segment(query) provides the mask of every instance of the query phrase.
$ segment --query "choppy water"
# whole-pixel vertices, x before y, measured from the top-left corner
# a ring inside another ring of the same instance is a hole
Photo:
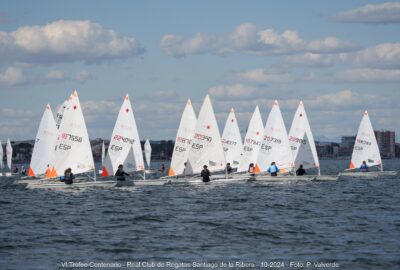
[[[120,263],[125,267],[130,262],[155,262],[154,269],[174,269],[166,266],[166,262],[187,263],[192,267],[179,269],[194,268],[193,262],[203,263],[240,262],[254,263],[257,269],[262,268],[262,262],[276,261],[286,263],[281,269],[290,269],[290,262],[334,262],[339,264],[339,269],[400,269],[400,179],[394,178],[372,180],[345,180],[324,182],[258,183],[216,185],[139,187],[105,189],[97,188],[78,191],[62,191],[28,190],[3,180],[0,184],[0,269],[61,269],[61,262],[93,262]],[[345,166],[345,161],[322,161],[323,172],[331,173]],[[400,169],[399,160],[385,161],[387,169]],[[164,263],[165,267],[157,267],[157,263]],[[199,267],[195,269],[212,269],[208,267]],[[223,269],[240,269],[238,267]]]

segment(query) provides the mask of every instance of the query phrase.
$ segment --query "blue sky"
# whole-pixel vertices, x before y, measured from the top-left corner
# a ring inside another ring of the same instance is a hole
[[[186,98],[191,98],[197,114],[206,93],[210,94],[221,130],[231,107],[235,109],[241,130],[245,130],[255,105],[259,105],[265,122],[274,99],[279,99],[287,130],[290,125],[299,100],[303,98],[314,135],[318,139],[336,139],[341,135],[356,134],[363,110],[369,110],[374,129],[390,129],[400,133],[398,117],[400,110],[398,105],[400,74],[400,2],[370,1],[33,1],[2,1],[0,7],[0,138],[3,142],[9,137],[14,140],[34,139],[45,104],[50,103],[54,111],[74,89],[78,90],[90,136],[109,139],[121,104],[126,93],[130,95],[141,139],[174,139]]]

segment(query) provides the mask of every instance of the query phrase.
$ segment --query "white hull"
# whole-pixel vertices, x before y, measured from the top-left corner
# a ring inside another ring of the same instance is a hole
[[[319,175],[321,176],[316,176],[315,180],[320,181],[334,181],[338,180],[339,176],[340,175]]]
[[[384,176],[394,176],[398,174],[398,172],[396,171],[385,171],[367,172],[355,172],[347,171],[339,174],[340,177],[344,177],[363,178],[376,178]]]
[[[36,182],[27,184],[27,188],[32,189],[74,189],[78,188],[95,187],[112,187],[116,185],[116,181],[106,181],[86,182],[77,182],[70,185],[68,185],[63,182],[42,183],[44,182],[42,181],[38,181]]]
[[[310,181],[315,179],[316,177],[317,176],[311,175],[298,176],[286,175],[271,176],[269,175],[257,175],[249,180],[254,181]]]
[[[208,184],[220,184],[237,183],[246,182],[248,179],[248,177],[239,177],[235,176],[237,177],[219,178],[214,178],[210,179],[210,182],[203,182],[202,178],[174,178],[167,180],[167,184],[172,184],[172,185],[176,184],[181,185],[187,185]]]

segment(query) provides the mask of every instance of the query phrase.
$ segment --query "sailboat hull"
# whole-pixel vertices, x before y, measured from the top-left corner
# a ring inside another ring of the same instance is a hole
[[[395,176],[399,173],[396,171],[377,171],[375,172],[344,172],[340,173],[340,177],[344,177],[361,178],[376,178],[384,176]]]

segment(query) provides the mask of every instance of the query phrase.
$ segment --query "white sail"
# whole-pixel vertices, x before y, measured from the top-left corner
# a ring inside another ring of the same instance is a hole
[[[10,171],[12,170],[12,159],[13,149],[9,138],[7,141],[6,147],[6,151],[7,165]]]
[[[57,138],[58,132],[53,116],[50,105],[47,104],[40,123],[36,137],[31,159],[31,161],[28,173],[29,176],[36,176],[45,174],[50,177],[51,169],[53,165],[53,156]]]
[[[222,143],[225,154],[226,163],[230,163],[232,168],[238,168],[241,157],[241,153],[243,149],[243,145],[241,136],[239,128],[235,114],[233,108],[232,108],[226,122],[222,136]]]
[[[304,169],[313,168],[319,168],[319,161],[315,144],[311,129],[305,110],[304,105],[301,100],[295,114],[289,134],[289,141],[293,155],[293,158],[295,162],[295,166],[297,169],[301,163]]]
[[[105,155],[105,144],[103,140],[102,144],[101,157],[101,161],[102,167],[101,165],[102,169],[104,167]]]
[[[151,156],[152,149],[151,146],[149,139],[148,138],[145,142],[144,146],[144,150],[146,162],[148,166],[148,168],[150,168]]]
[[[135,162],[136,170],[143,170],[144,168],[143,155],[138,132],[131,104],[127,94],[120,109],[118,116],[111,138],[110,143],[107,154],[110,158],[112,166],[104,166],[102,174],[103,176],[107,176],[114,175],[117,170],[119,165],[124,164],[130,150],[132,149],[135,158]]]
[[[63,117],[64,111],[68,104],[68,100],[67,100],[61,105],[60,105],[57,111],[55,118],[55,123],[58,130],[59,128]]]
[[[248,127],[247,131],[243,145],[243,149],[240,161],[237,172],[243,172],[248,170],[249,164],[253,163],[255,165],[257,159],[261,144],[262,136],[264,128],[260,112],[258,106],[256,106]]]
[[[123,164],[124,171],[130,173],[136,171],[137,171],[136,159],[134,153],[134,149],[132,145],[129,149],[127,156],[124,161]]]
[[[63,175],[66,169],[71,168],[73,173],[76,174],[82,173],[94,170],[94,164],[90,142],[88,134],[77,92],[75,91],[70,97],[68,104],[64,111],[62,120],[59,128],[59,132],[54,153],[54,175],[58,176]]]
[[[226,167],[224,154],[219,130],[215,116],[209,96],[207,95],[205,98],[199,114],[192,142],[192,147],[189,152],[188,163],[187,170],[189,174],[195,174],[200,173],[205,164],[211,172],[223,170]]]
[[[352,169],[359,168],[364,160],[369,167],[374,166],[381,165],[381,158],[379,148],[376,139],[374,131],[367,111],[365,111],[359,127],[355,143],[349,168]]]
[[[293,170],[294,164],[293,158],[291,150],[289,143],[286,129],[279,106],[278,100],[275,100],[267,121],[266,126],[264,130],[262,143],[257,160],[257,163],[255,167],[255,172],[266,172],[272,162],[275,162],[279,169],[281,173],[286,172]]]
[[[4,166],[3,157],[4,153],[3,152],[3,146],[0,140],[0,170],[3,170]]]
[[[196,126],[197,119],[190,99],[188,99],[180,121],[180,123],[176,137],[175,143],[172,155],[171,163],[168,176],[174,176],[178,175],[183,174],[188,157],[194,133]]]

